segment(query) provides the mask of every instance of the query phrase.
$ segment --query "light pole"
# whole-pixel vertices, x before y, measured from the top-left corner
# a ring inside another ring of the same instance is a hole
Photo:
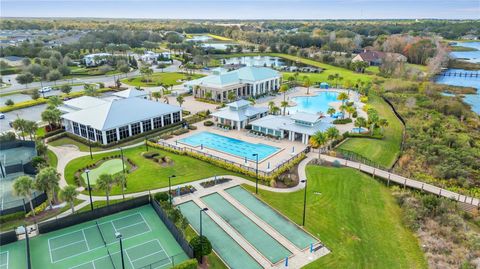
[[[122,237],[121,233],[117,232],[116,231],[115,236],[118,240],[119,238],[120,247],[121,259],[122,265],[122,269],[125,269],[124,258],[123,250]]]
[[[148,138],[146,134],[145,135],[145,145],[147,153],[149,149],[148,146]]]
[[[305,179],[306,180],[301,180],[302,183],[305,183],[304,194],[304,200],[303,213],[303,217],[302,226],[305,226],[306,210],[306,206],[307,190],[307,180]]]
[[[202,255],[200,259],[200,264],[202,264],[203,260],[203,230],[202,213],[209,210],[207,209],[209,208],[204,208],[200,210],[200,243]]]
[[[126,172],[125,170],[124,157],[123,150],[120,146],[119,150],[120,148],[122,163],[122,167],[124,179],[124,186],[122,187],[126,188],[127,186]]]
[[[251,155],[255,157],[256,157],[256,184],[255,191],[257,195],[258,193],[258,154],[256,153]]]
[[[92,147],[91,144],[92,144],[91,140],[89,136],[89,129],[91,129],[90,125],[87,125],[87,135],[89,143],[89,147],[90,155],[91,159],[93,159],[92,151]]]
[[[177,175],[172,175],[168,177],[169,183],[169,200],[171,205],[172,205],[172,201],[171,186],[171,178],[177,177],[175,176]]]
[[[90,203],[91,211],[93,211],[93,205],[91,192],[91,188],[90,184],[89,175],[90,170],[88,169],[86,170],[85,171],[85,172],[87,176],[87,184],[89,193]]]

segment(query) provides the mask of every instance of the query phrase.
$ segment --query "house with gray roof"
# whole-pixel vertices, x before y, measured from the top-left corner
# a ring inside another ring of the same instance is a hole
[[[324,131],[334,125],[317,114],[313,114],[304,112],[298,112],[289,116],[281,116],[270,115],[251,122],[252,128],[253,131],[280,138],[287,138],[291,141],[300,141],[305,144],[308,144],[310,137],[319,131]]]
[[[239,100],[228,104],[223,108],[211,114],[215,122],[220,124],[229,126],[234,129],[238,129],[239,130],[243,128],[251,121],[267,116],[268,112],[268,107],[255,107],[251,105],[249,101],[243,100]]]
[[[196,98],[203,98],[223,102],[228,99],[229,94],[232,93],[238,98],[258,97],[279,89],[281,84],[281,73],[272,69],[263,67],[244,67],[233,71],[225,72],[220,72],[201,78],[187,82],[184,85],[188,90],[192,92]]]
[[[91,141],[103,144],[110,144],[127,138],[133,136],[156,129],[162,128],[182,121],[181,107],[153,101],[141,98],[123,98],[106,101],[91,97],[72,102],[66,103],[72,110],[62,115],[63,124],[67,132]],[[98,100],[88,105],[86,104],[94,99]]]

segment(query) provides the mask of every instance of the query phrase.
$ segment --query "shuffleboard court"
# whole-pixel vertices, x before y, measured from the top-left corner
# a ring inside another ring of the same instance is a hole
[[[122,269],[119,241],[115,236],[116,231],[122,234],[125,268],[130,269],[168,269],[188,259],[188,257],[150,205],[146,205],[98,219],[94,221],[90,221],[30,238],[30,248],[32,269]],[[26,269],[26,248],[25,239],[13,243],[1,246],[0,255],[0,269]],[[8,251],[8,262],[6,255]]]

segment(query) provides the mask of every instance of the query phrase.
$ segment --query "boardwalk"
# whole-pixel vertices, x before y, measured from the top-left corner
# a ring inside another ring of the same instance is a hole
[[[480,205],[480,199],[467,196],[463,195],[444,189],[435,186],[430,184],[415,180],[411,179],[376,168],[371,166],[360,163],[347,160],[326,155],[322,155],[322,159],[331,162],[337,162],[345,166],[357,169],[363,172],[369,173],[373,176],[377,176],[386,179],[388,185],[391,181],[403,186],[412,188],[416,189],[433,194],[441,196],[463,203],[468,204],[479,207]]]

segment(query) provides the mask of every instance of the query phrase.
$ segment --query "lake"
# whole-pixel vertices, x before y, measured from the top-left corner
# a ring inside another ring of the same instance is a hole
[[[291,66],[302,67],[306,67],[307,65],[299,63],[278,57],[268,56],[245,56],[243,57],[235,57],[223,59],[222,62],[224,64],[231,64],[235,65],[240,64],[247,66],[261,66],[275,68],[279,68]]]
[[[469,77],[447,76],[437,76],[436,81],[437,83],[441,84],[458,86],[473,87],[477,89],[477,93],[465,95],[464,101],[469,104],[474,112],[480,115],[480,77]],[[466,59],[466,61],[477,63],[480,63],[480,42],[458,42],[457,45],[460,46],[475,48],[478,50],[474,51],[456,52],[451,52],[450,56],[454,58],[459,58]],[[470,74],[471,73],[479,73],[480,70],[449,69],[445,72],[458,72]]]

